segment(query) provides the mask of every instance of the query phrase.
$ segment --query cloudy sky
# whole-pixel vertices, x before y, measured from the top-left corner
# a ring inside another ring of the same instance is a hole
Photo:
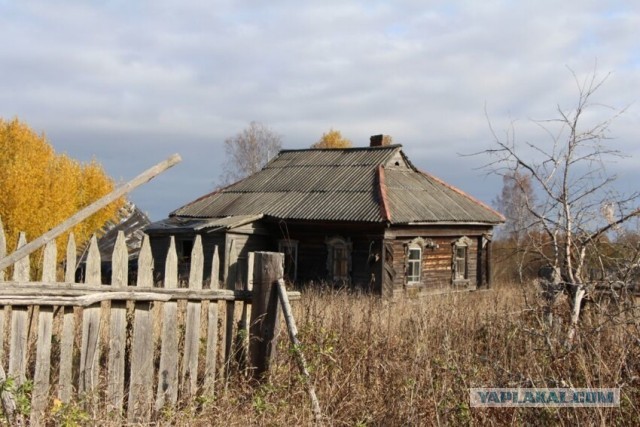
[[[528,120],[553,118],[557,107],[568,109],[575,104],[577,91],[571,68],[580,79],[596,70],[601,76],[612,73],[595,98],[604,105],[629,109],[611,125],[612,145],[632,156],[610,165],[624,190],[635,190],[640,177],[640,2],[615,0],[457,1],[215,1],[0,1],[0,118],[19,118],[39,132],[44,132],[56,150],[82,160],[97,159],[116,180],[125,181],[177,151],[184,161],[132,194],[131,198],[154,219],[160,219],[179,206],[215,188],[224,158],[223,141],[256,120],[282,135],[284,148],[306,148],[332,127],[359,145],[367,145],[370,134],[390,134],[415,164],[489,203],[500,192],[501,180],[478,169],[487,159],[459,156],[492,146],[487,116],[500,136],[514,121],[517,139],[548,142]],[[612,111],[595,108],[589,120]]]

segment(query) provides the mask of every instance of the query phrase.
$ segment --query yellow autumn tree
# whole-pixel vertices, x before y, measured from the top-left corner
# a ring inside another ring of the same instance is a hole
[[[313,144],[310,148],[322,148],[337,149],[348,148],[352,147],[352,142],[348,139],[344,138],[339,130],[330,129],[329,132],[324,133],[320,139],[320,140]]]
[[[44,135],[39,135],[18,119],[7,121],[0,118],[0,218],[4,226],[8,251],[12,252],[15,248],[20,230],[26,232],[28,240],[33,240],[46,232],[83,208],[113,190],[114,182],[96,161],[83,164],[63,154],[57,154],[49,143]],[[79,245],[89,239],[92,234],[97,232],[110,220],[115,220],[124,200],[120,200],[101,210],[72,229]],[[57,239],[59,257],[62,257],[68,237],[68,232]]]

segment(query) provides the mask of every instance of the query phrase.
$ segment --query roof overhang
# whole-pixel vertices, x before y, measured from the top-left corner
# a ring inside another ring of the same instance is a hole
[[[155,222],[146,227],[145,232],[153,234],[165,234],[163,233],[177,234],[197,232],[202,232],[211,233],[219,231],[224,231],[245,225],[263,218],[263,214],[256,214],[254,215],[244,215],[230,216],[218,218],[198,218],[173,216],[163,220]]]

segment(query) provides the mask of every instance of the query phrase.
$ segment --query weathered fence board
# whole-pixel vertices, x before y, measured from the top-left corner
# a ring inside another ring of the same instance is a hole
[[[100,365],[99,361],[100,353],[100,323],[101,307],[97,304],[84,308],[82,315],[82,336],[80,354],[80,365],[78,391],[86,400],[90,407],[95,402],[98,388],[98,384]],[[95,234],[91,239],[86,261],[86,270],[85,283],[97,285],[101,283],[101,269],[100,255],[98,249]]]
[[[218,343],[218,317],[219,313],[217,301],[210,301],[208,305],[207,334],[206,363],[205,367],[204,392],[206,395],[213,396],[215,390],[216,370]],[[218,246],[215,246],[213,252],[210,285],[210,289],[215,290],[219,289],[219,273],[220,263],[219,259]]]
[[[177,309],[177,303],[172,301],[164,304],[163,308],[161,353],[159,366],[158,383],[156,401],[156,410],[161,410],[166,404],[175,405],[177,398],[178,344]],[[171,289],[177,288],[178,278],[178,274],[177,257],[174,237],[171,236],[169,249],[167,254],[165,266],[165,288]]]
[[[63,322],[60,343],[60,356],[59,377],[58,396],[61,401],[65,403],[69,402],[71,398],[73,389],[72,364],[75,323],[75,316],[73,307],[65,307],[63,314]],[[65,272],[65,282],[74,282],[77,259],[74,234],[70,233],[68,239],[66,251]]]
[[[109,348],[107,394],[107,401],[111,405],[108,409],[117,418],[122,410],[124,401],[124,379],[126,336],[126,301],[114,301],[111,303],[110,316],[110,331]],[[115,242],[112,260],[112,275],[111,286],[115,289],[121,289],[127,286],[128,274],[128,254],[123,231],[119,231]]]
[[[31,425],[40,425],[48,403],[50,383],[51,346],[53,323],[53,307],[49,306],[42,306],[39,311],[38,328],[38,338],[36,348],[36,360],[33,387],[31,414]],[[47,243],[44,250],[43,263],[42,280],[49,282],[56,282],[56,264],[57,252],[55,240]]]
[[[226,305],[226,326],[224,335],[225,345],[225,385],[230,373],[231,361],[233,358],[234,349],[233,348],[234,338],[235,302],[229,301]],[[228,244],[225,258],[226,286],[227,289],[236,289],[236,277],[235,266],[237,262],[238,255],[237,254],[235,240],[232,238]]]
[[[197,373],[200,338],[200,326],[201,304],[200,302],[187,301],[187,308],[184,343],[184,350],[180,382],[184,397],[195,395],[197,388],[197,381],[198,377]],[[195,239],[191,254],[191,258],[189,280],[189,289],[196,290],[202,290],[203,269],[204,263],[201,236],[197,235]]]
[[[254,330],[268,335],[248,340],[267,344],[266,358],[272,354],[276,315],[273,300],[259,300],[276,295],[266,289],[274,286],[276,277],[259,279],[261,292],[253,292],[237,280],[241,275],[236,257],[229,283],[246,289],[219,289],[220,258],[217,246],[213,249],[210,289],[203,289],[204,252],[201,239],[197,238],[193,246],[188,288],[178,288],[178,266],[175,241],[171,236],[165,267],[164,287],[153,287],[153,262],[149,241],[146,235],[139,255],[136,287],[128,284],[128,257],[124,237],[119,234],[112,257],[112,280],[110,285],[101,285],[101,263],[95,236],[91,239],[85,263],[85,284],[75,284],[75,275],[77,261],[75,242],[71,235],[67,244],[64,282],[57,282],[56,246],[54,241],[49,242],[44,250],[41,281],[30,281],[30,257],[23,257],[13,265],[12,281],[0,283],[0,305],[11,306],[11,335],[9,353],[9,375],[19,384],[27,379],[33,380],[34,386],[31,403],[31,425],[43,425],[51,399],[51,369],[58,369],[57,395],[62,402],[70,402],[76,397],[94,417],[103,416],[105,421],[123,423],[125,414],[128,424],[150,423],[162,407],[175,405],[178,399],[192,399],[200,395],[213,396],[219,367],[216,362],[230,360],[219,354],[218,336],[221,331],[232,331],[237,318],[229,317],[230,324],[219,326],[219,302],[244,303],[243,318],[249,311],[249,303],[261,308],[251,311],[259,314],[261,329]],[[30,370],[26,365],[29,342],[35,342],[34,367]],[[60,346],[60,358],[52,360],[52,338],[55,333]],[[206,322],[201,323],[202,307],[206,307]],[[126,342],[128,329],[132,331],[130,348]],[[281,275],[282,266],[267,269]],[[154,334],[154,326],[161,326],[160,338]],[[8,404],[15,403],[11,395],[4,394]],[[82,314],[82,323],[76,326],[76,315]],[[54,321],[59,319],[63,324],[54,329]],[[152,310],[152,304],[160,304],[161,310]],[[76,329],[82,330],[80,339],[75,338]],[[18,247],[27,244],[22,235]],[[103,323],[108,326],[103,335],[100,330]],[[133,310],[132,319],[127,314],[128,307]],[[37,328],[28,328],[37,319]],[[162,319],[152,318],[155,311]],[[62,317],[54,319],[54,313],[60,313]],[[160,340],[157,346],[154,342],[154,336]],[[251,360],[259,362],[260,355]],[[36,317],[29,321],[29,313]],[[0,368],[0,382],[4,372]],[[264,360],[260,366],[269,366]],[[291,293],[294,299],[300,294]],[[24,422],[17,418],[13,422]]]
[[[23,384],[25,378],[28,338],[28,307],[14,307],[11,314],[11,331],[8,376],[13,377],[17,385]],[[30,262],[29,257],[24,257],[14,264],[13,281],[30,281]],[[26,237],[24,233],[20,233],[17,248],[18,249],[26,245]]]
[[[129,388],[128,409],[128,421],[132,423],[146,421],[151,415],[153,393],[153,358],[149,356],[153,353],[153,336],[150,332],[153,327],[150,302],[137,302],[135,306],[131,360],[131,376]],[[145,235],[139,255],[138,265],[137,286],[141,289],[151,288],[153,284],[153,260],[148,236]]]

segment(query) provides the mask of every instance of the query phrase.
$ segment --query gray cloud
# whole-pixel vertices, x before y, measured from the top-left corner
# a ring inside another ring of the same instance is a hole
[[[45,132],[56,149],[84,160],[96,157],[116,179],[127,179],[174,152],[181,152],[185,162],[133,194],[133,199],[157,220],[181,204],[214,188],[223,159],[222,141],[245,127],[251,120],[261,121],[283,135],[285,148],[307,147],[332,126],[361,146],[372,133],[390,133],[416,164],[489,203],[500,190],[500,181],[474,169],[483,163],[481,159],[457,156],[486,148],[492,140],[484,110],[499,134],[516,119],[517,136],[523,140],[540,140],[541,136],[526,120],[552,118],[556,107],[569,108],[576,100],[576,86],[567,66],[581,77],[597,69],[602,74],[613,73],[598,95],[599,102],[616,107],[631,107],[612,127],[613,145],[635,156],[611,167],[621,171],[621,187],[631,188],[629,181],[637,181],[638,121],[637,93],[640,81],[639,7],[625,2],[538,1],[524,2],[494,1],[483,2],[407,1],[393,2],[195,2],[110,2],[103,4],[80,2],[0,2],[0,69],[0,117],[19,117],[40,132]],[[609,112],[599,108],[594,120]]]

